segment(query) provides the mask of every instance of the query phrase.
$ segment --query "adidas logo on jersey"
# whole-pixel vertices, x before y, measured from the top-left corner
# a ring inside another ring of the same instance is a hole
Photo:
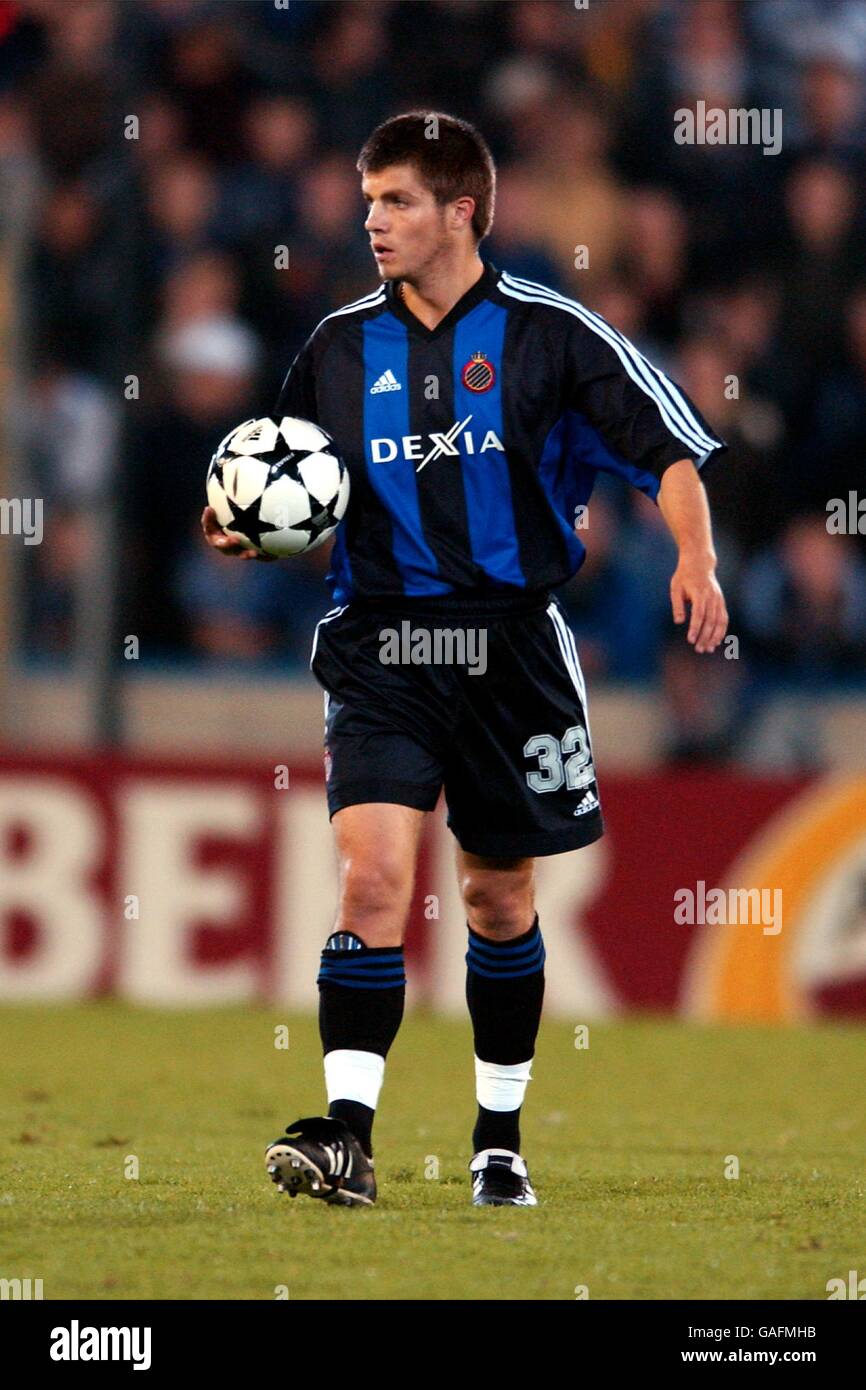
[[[599,808],[599,800],[595,793],[591,791],[587,791],[585,795],[573,812],[573,816],[579,816],[595,810]]]
[[[386,369],[370,388],[370,394],[377,394],[385,392],[398,391],[402,389],[402,385],[396,378],[391,369]]]

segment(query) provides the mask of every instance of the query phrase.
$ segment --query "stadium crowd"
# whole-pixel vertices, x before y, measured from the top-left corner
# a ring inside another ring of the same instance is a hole
[[[90,517],[107,492],[121,500],[125,631],[139,635],[142,661],[216,663],[304,670],[314,623],[327,607],[327,548],[287,565],[233,565],[202,544],[198,529],[206,464],[217,442],[238,421],[269,410],[292,356],[324,314],[375,286],[354,159],[371,127],[401,108],[445,109],[480,124],[500,169],[495,226],[482,254],[496,265],[553,287],[602,313],[686,388],[730,450],[706,470],[735,647],[697,659],[672,624],[667,593],[674,551],[657,509],[641,495],[603,477],[589,507],[586,565],[563,594],[591,680],[662,682],[672,714],[669,757],[730,757],[769,689],[791,690],[797,700],[866,678],[866,536],[828,531],[828,504],[860,485],[866,427],[866,2],[857,0],[589,0],[361,0],[271,2],[22,0],[0,5],[0,178],[30,227],[22,353],[28,389],[23,431],[30,475],[46,503],[44,544],[28,551],[26,652],[57,657],[70,649],[75,606],[94,541]],[[784,137],[778,154],[752,144],[676,143],[674,111],[705,106],[782,111]]]

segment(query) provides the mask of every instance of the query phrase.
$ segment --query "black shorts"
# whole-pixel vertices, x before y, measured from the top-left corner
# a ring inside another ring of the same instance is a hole
[[[431,811],[444,787],[450,828],[465,851],[488,857],[531,857],[560,853],[591,843],[604,832],[589,738],[585,689],[573,636],[554,597],[537,593],[518,601],[464,600],[356,602],[327,614],[317,626],[310,667],[325,691],[325,764],[329,815],[352,804],[391,802]]]

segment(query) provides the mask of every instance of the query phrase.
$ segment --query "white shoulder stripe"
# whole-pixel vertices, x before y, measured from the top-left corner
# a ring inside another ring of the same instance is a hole
[[[702,428],[676,386],[666,375],[656,368],[626,339],[615,329],[583,306],[543,286],[517,279],[504,272],[498,285],[502,292],[522,302],[546,303],[576,317],[607,342],[617,354],[626,371],[636,385],[652,398],[670,431],[685,442],[700,455],[698,465],[702,463],[710,452],[722,444]]]
[[[325,316],[316,327],[315,332],[326,322],[335,317],[350,314],[374,307],[385,300],[385,287],[381,286],[375,291],[347,305],[340,308]]]
[[[503,292],[524,302],[546,303],[578,318],[607,342],[617,354],[631,379],[653,399],[670,431],[689,445],[701,456],[699,463],[720,443],[704,431],[672,382],[640,354],[636,348],[615,329],[576,301],[571,300],[545,287],[504,275],[509,283],[499,285]]]
[[[685,424],[693,429],[709,450],[722,444],[700,425],[692,409],[683,397],[679,388],[669,377],[646,358],[627,337],[596,313],[580,303],[537,283],[508,275],[507,277],[514,285],[534,291],[581,312],[589,326],[593,326],[600,336],[612,335],[632,357],[637,365],[655,377],[668,398],[672,408],[680,408]]]

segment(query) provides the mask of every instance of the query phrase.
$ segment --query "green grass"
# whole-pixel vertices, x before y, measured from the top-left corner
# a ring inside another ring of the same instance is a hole
[[[545,1020],[524,1116],[523,1146],[541,1204],[536,1210],[471,1208],[466,1166],[474,1111],[469,1024],[409,1015],[391,1053],[375,1135],[381,1200],[373,1211],[342,1210],[277,1194],[264,1173],[263,1148],[292,1118],[322,1111],[321,1060],[315,1021],[252,1008],[166,1014],[102,1002],[88,1006],[0,1009],[0,1276],[43,1278],[45,1298],[274,1299],[277,1285],[288,1285],[290,1299],[574,1299],[575,1285],[587,1285],[591,1299],[826,1298],[827,1279],[866,1269],[864,1030],[826,1024],[804,1029],[698,1027],[656,1018],[591,1025],[589,1050],[575,1051],[571,1027]],[[273,1028],[290,1022],[290,1050],[274,1049]],[[740,1179],[724,1178],[726,1155],[739,1157]],[[139,1159],[139,1180],[123,1177],[128,1154]],[[428,1156],[439,1158],[439,1179],[424,1178]]]

